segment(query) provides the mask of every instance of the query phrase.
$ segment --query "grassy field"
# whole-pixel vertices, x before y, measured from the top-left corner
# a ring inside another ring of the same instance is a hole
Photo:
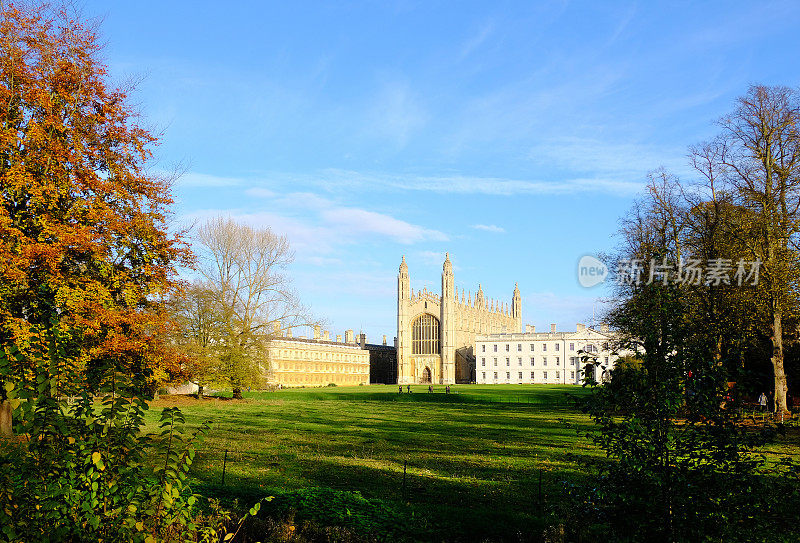
[[[581,387],[522,385],[496,386],[456,385],[448,396],[440,386],[431,395],[424,386],[412,387],[413,394],[398,394],[396,386],[339,387],[246,393],[242,401],[167,397],[152,405],[153,422],[160,407],[179,404],[191,425],[209,421],[213,426],[192,468],[196,490],[202,494],[249,503],[264,495],[281,495],[308,488],[358,491],[365,499],[376,499],[401,513],[394,521],[407,524],[394,528],[412,539],[459,539],[464,540],[538,538],[546,521],[541,513],[547,502],[560,497],[561,480],[585,477],[593,463],[604,459],[584,434],[590,427],[588,419],[573,407],[570,397],[586,393]]]
[[[153,430],[161,407],[180,405],[190,426],[210,422],[212,427],[192,467],[193,491],[243,508],[270,494],[277,497],[265,514],[278,518],[292,510],[296,524],[308,519],[324,526],[345,526],[348,534],[380,534],[379,539],[404,539],[412,541],[538,541],[545,528],[556,521],[545,512],[558,500],[564,500],[564,482],[578,482],[594,474],[605,458],[587,435],[593,424],[575,406],[575,400],[588,392],[580,387],[545,385],[456,385],[448,396],[440,385],[430,394],[425,386],[412,386],[413,394],[399,394],[396,386],[375,385],[367,387],[331,387],[245,393],[245,400],[214,399],[197,400],[191,397],[167,396],[152,404],[148,429]],[[787,438],[764,449],[771,458],[798,453],[798,432],[795,427]]]

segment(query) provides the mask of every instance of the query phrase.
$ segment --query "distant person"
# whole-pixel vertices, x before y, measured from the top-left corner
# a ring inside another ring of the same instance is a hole
[[[399,394],[402,394],[402,385],[399,385]]]
[[[411,393],[410,385],[407,385],[407,393]]]
[[[429,385],[428,390],[429,393],[432,393],[433,392],[432,385]]]
[[[758,399],[758,402],[760,406],[760,411],[763,412],[766,410],[767,402],[767,398],[766,393],[762,392]]]
[[[449,394],[450,392],[450,387],[448,384],[446,387],[446,394]]]

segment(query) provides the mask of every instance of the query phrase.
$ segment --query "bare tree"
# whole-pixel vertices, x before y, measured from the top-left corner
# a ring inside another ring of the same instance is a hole
[[[734,112],[721,120],[723,132],[717,143],[716,156],[736,194],[739,204],[749,212],[753,222],[747,229],[757,234],[750,237],[749,247],[751,254],[762,262],[761,279],[770,314],[775,407],[776,412],[788,412],[788,387],[784,368],[783,321],[796,301],[794,290],[797,284],[797,240],[800,230],[800,100],[796,91],[785,87],[752,86],[746,95],[740,98]]]
[[[222,332],[219,344],[219,376],[232,387],[234,398],[241,398],[241,388],[257,384],[268,366],[266,345],[276,332],[310,324],[309,310],[301,304],[289,278],[285,273],[294,256],[286,237],[275,234],[268,228],[254,228],[227,218],[216,218],[208,221],[198,230],[198,237],[205,254],[201,254],[201,271],[206,283],[214,291]]]

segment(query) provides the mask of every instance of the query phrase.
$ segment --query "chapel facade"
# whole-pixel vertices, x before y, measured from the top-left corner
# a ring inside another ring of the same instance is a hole
[[[474,297],[462,289],[460,293],[456,287],[451,262],[447,253],[443,266],[441,293],[434,293],[425,289],[414,292],[410,286],[410,278],[407,264],[403,255],[398,274],[397,311],[397,379],[398,384],[449,384],[474,382],[476,369],[474,348],[476,335],[505,333],[517,333],[522,331],[520,290],[515,286],[510,304],[485,298],[480,284]]]

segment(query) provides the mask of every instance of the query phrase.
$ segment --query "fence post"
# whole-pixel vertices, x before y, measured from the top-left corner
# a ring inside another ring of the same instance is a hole
[[[224,486],[225,482],[226,465],[227,461],[228,454],[228,450],[226,448],[224,455],[223,465],[222,478],[222,486]]]
[[[403,500],[405,501],[406,499],[406,482],[407,464],[407,460],[404,460],[403,482],[402,489]]]
[[[542,471],[540,467],[538,477],[538,502],[540,510],[540,515],[541,513],[542,499]]]

